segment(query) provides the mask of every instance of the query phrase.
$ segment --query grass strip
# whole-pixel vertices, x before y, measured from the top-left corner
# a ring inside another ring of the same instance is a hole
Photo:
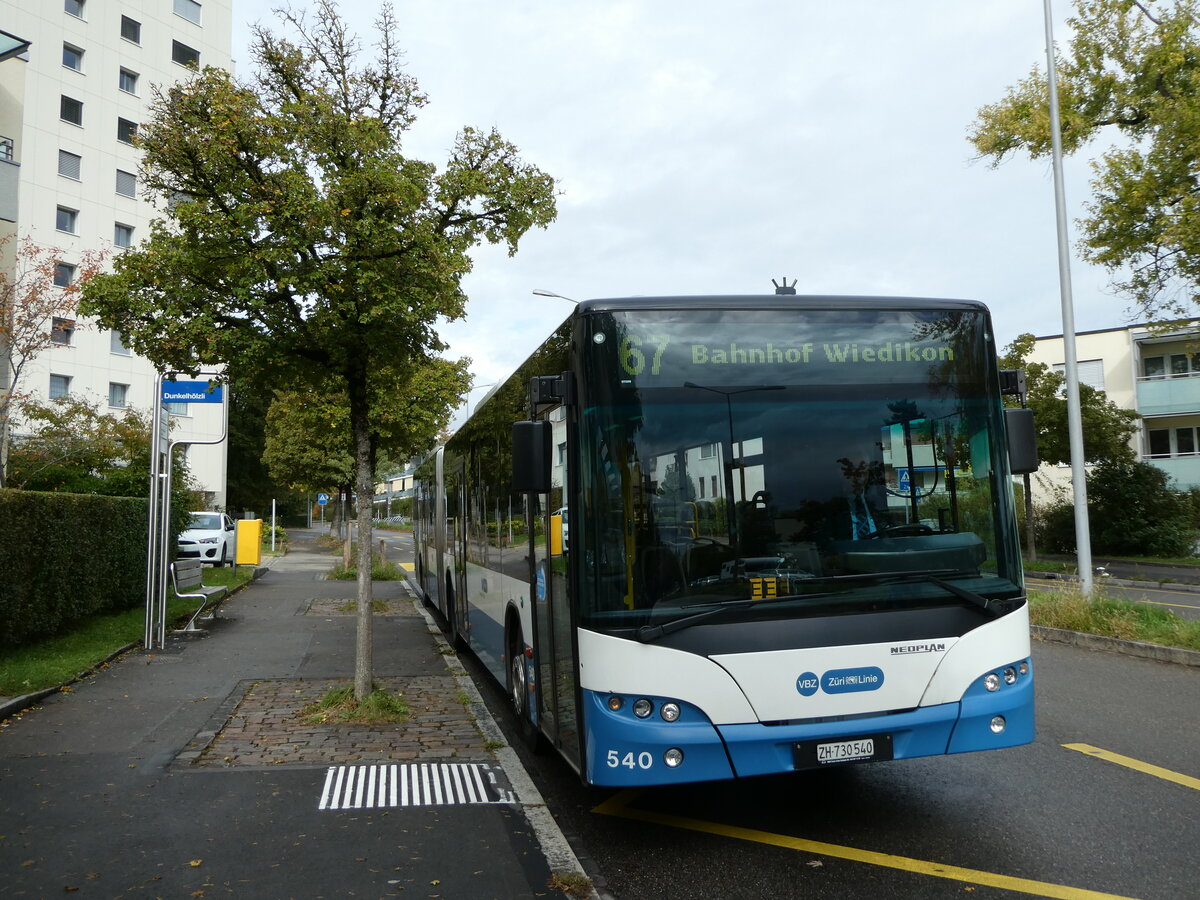
[[[1055,590],[1029,590],[1031,624],[1041,626],[1186,649],[1200,650],[1200,621],[1185,619],[1168,609],[1107,596],[1099,588],[1090,602],[1077,587],[1065,587]]]
[[[92,617],[81,623],[71,632],[53,636],[32,644],[0,650],[0,696],[19,696],[67,683],[94,668],[124,646],[142,642],[145,629],[145,606],[141,605],[125,611]],[[204,569],[204,584],[223,585],[232,589],[250,580],[252,569],[230,567],[224,569],[210,568]],[[195,611],[197,600],[176,598],[172,591],[168,603],[168,622],[180,624]]]

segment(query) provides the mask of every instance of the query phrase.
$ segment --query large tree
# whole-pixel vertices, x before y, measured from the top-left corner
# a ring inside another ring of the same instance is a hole
[[[433,356],[445,348],[436,330],[439,320],[461,318],[466,300],[460,282],[472,266],[468,252],[481,242],[503,243],[512,254],[528,228],[548,225],[556,215],[554,179],[526,162],[496,131],[462,130],[443,169],[403,154],[403,141],[426,99],[403,69],[394,15],[385,3],[377,20],[377,53],[368,62],[331,0],[319,0],[313,19],[289,8],[275,10],[292,39],[256,28],[251,53],[256,68],[249,82],[212,67],[156,96],[139,134],[144,188],[165,202],[165,218],[152,225],[148,241],[117,259],[113,273],[96,278],[85,291],[84,310],[123,332],[132,348],[166,369],[194,372],[203,365],[225,364],[267,388],[306,380],[318,389],[333,383],[345,399],[353,440],[359,533],[369,537],[377,441],[371,397],[387,389],[394,365]],[[370,540],[360,540],[355,694],[362,699],[372,682]]]
[[[1085,259],[1108,268],[1118,289],[1127,293],[1145,317],[1158,318],[1195,315],[1194,305],[1200,298],[1200,67],[1200,18],[1195,0],[1076,0],[1069,49],[1057,56],[1063,149],[1069,154],[1106,135],[1116,142],[1095,161],[1094,198],[1081,225],[1081,248]],[[1019,152],[1038,159],[1051,153],[1047,78],[1037,66],[998,103],[982,108],[969,136],[976,149],[995,164]]]

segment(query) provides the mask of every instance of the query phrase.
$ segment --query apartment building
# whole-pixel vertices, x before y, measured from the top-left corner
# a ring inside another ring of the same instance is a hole
[[[1166,329],[1139,325],[1079,333],[1075,339],[1080,382],[1104,391],[1114,404],[1141,414],[1137,432],[1131,442],[1139,457],[1167,472],[1181,490],[1200,485],[1200,322],[1183,327]],[[1063,336],[1038,337],[1029,361],[1047,364],[1062,372],[1064,365]]]
[[[198,65],[231,68],[232,0],[0,0],[0,233],[30,239],[58,254],[57,278],[69,281],[85,251],[102,249],[113,255],[139,243],[158,212],[139,187],[140,152],[132,142],[145,117],[153,88],[187,79]],[[54,322],[54,345],[25,370],[20,388],[42,398],[77,394],[114,413],[129,407],[147,410],[157,404],[155,367],[126,348],[119,334],[82,319]],[[227,444],[196,444],[185,449],[192,474],[213,507],[225,506]],[[221,405],[177,403],[169,406],[175,440],[213,441],[223,432],[223,411]],[[12,246],[0,266],[13,267]]]

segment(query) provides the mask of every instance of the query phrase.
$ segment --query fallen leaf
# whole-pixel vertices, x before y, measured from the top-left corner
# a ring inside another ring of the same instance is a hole
[[[194,859],[189,862],[190,867],[199,867],[202,863],[202,859]]]
[[[820,868],[824,866],[823,861],[814,859],[807,862],[806,865],[812,868]]]

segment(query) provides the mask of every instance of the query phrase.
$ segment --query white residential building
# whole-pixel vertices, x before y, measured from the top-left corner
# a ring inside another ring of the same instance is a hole
[[[57,251],[64,279],[87,249],[103,249],[115,254],[141,241],[157,211],[138,188],[140,153],[130,141],[146,115],[153,88],[187,79],[198,64],[231,69],[232,0],[0,0],[0,234],[13,234]],[[39,357],[22,378],[21,388],[44,398],[77,393],[108,409],[152,408],[156,373],[150,362],[130,354],[118,335],[82,320],[58,323],[63,340]],[[191,446],[187,451],[191,472],[213,506],[225,507],[227,444]],[[222,433],[222,407],[216,404],[178,404],[173,407],[173,439],[213,440]],[[0,265],[13,265],[11,254]]]
[[[1139,457],[1169,473],[1180,490],[1200,486],[1200,326],[1194,323],[1180,328],[1160,329],[1142,325],[1079,333],[1075,339],[1080,382],[1105,392],[1109,400],[1120,407],[1138,412],[1141,418],[1131,444]],[[1064,355],[1062,336],[1038,337],[1029,359],[1063,371]],[[1063,468],[1065,475],[1055,481],[1069,481],[1069,470]]]

